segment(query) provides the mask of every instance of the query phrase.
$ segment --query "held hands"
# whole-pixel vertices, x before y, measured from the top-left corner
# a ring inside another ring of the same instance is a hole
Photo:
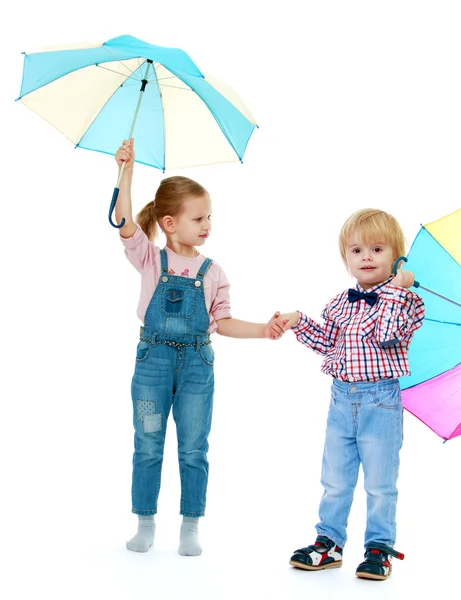
[[[125,163],[125,170],[132,168],[134,163],[135,158],[134,145],[134,140],[132,137],[129,141],[124,139],[121,147],[119,147],[115,155],[115,159],[119,168],[121,168],[122,164]]]
[[[287,330],[292,328],[298,321],[300,315],[298,311],[294,311],[296,312],[281,314],[276,312],[274,316],[269,323],[270,327],[271,337],[273,339],[277,339],[283,335]]]
[[[391,285],[400,287],[409,288],[414,284],[414,275],[411,271],[399,270],[397,274],[390,282]]]
[[[268,322],[264,327],[263,334],[264,332],[264,338],[267,338],[277,340],[283,335],[284,331],[282,327],[279,322],[280,313],[277,310],[274,315]]]

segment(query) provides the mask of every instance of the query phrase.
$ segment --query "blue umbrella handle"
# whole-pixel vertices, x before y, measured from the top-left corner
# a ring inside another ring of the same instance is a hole
[[[397,275],[397,269],[398,265],[400,262],[402,260],[406,262],[408,261],[408,258],[405,256],[399,256],[401,257],[397,258],[394,264],[393,268],[393,272],[394,276]],[[416,288],[420,286],[420,283],[415,280],[413,284],[413,287],[417,287]]]
[[[125,222],[125,218],[122,218],[121,223],[118,225],[112,221],[112,214],[115,208],[116,203],[119,193],[119,188],[115,186],[112,199],[109,211],[109,221],[112,226],[116,228],[121,228],[124,226]]]

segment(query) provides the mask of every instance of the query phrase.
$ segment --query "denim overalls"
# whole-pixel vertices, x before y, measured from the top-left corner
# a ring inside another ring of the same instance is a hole
[[[204,287],[204,275],[212,262],[209,258],[204,261],[195,278],[169,275],[166,250],[161,250],[161,272],[157,286],[147,309],[137,349],[135,372],[132,381],[133,420],[135,428],[132,485],[132,512],[141,515],[156,514],[160,486],[166,425],[171,407],[176,425],[181,486],[180,514],[189,517],[204,516],[208,475],[208,436],[210,431],[214,388],[213,353],[208,332],[210,321],[205,302]]]

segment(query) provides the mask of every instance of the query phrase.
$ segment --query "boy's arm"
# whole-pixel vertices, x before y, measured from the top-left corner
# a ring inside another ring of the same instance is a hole
[[[292,328],[299,342],[309,347],[315,352],[322,355],[327,354],[336,344],[340,330],[333,320],[328,318],[327,310],[323,310],[322,316],[325,324],[321,325],[310,318],[301,313],[298,322]]]
[[[392,346],[412,337],[413,333],[423,324],[425,310],[422,298],[405,288],[392,286],[389,290],[380,295],[382,300],[375,330],[375,336],[378,342],[381,347]]]
[[[339,332],[339,327],[335,325],[334,321],[329,318],[328,313],[328,306],[322,311],[322,318],[325,320],[323,325],[319,324],[299,311],[283,314],[279,316],[277,323],[282,326],[284,330],[291,328],[300,342],[309,347],[314,351],[320,354],[324,355],[335,346]]]

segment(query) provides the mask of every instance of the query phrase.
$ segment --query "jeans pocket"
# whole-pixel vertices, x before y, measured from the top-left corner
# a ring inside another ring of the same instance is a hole
[[[136,360],[137,362],[141,362],[146,360],[149,354],[151,346],[150,342],[142,341],[141,340],[138,344],[136,352]]]
[[[386,409],[395,410],[399,410],[402,406],[401,391],[399,386],[390,388],[379,390],[374,393],[373,399],[376,405],[381,408]]]
[[[199,351],[201,357],[206,364],[212,366],[214,363],[214,351],[210,344],[206,345],[200,346]]]

